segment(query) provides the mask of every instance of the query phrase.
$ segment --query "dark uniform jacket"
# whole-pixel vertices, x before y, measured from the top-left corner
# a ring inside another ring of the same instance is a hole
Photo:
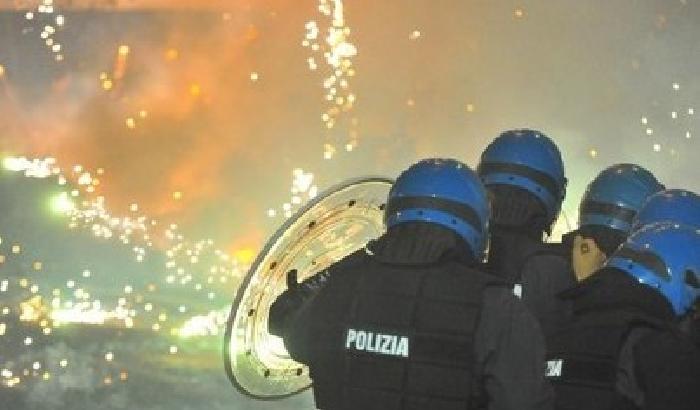
[[[573,322],[555,333],[548,341],[547,375],[555,388],[556,408],[570,410],[644,409],[653,410],[671,410],[698,409],[700,405],[700,356],[692,344],[676,327],[676,319],[670,305],[660,293],[650,287],[639,283],[626,273],[616,269],[603,269],[561,296],[573,302]]]
[[[513,285],[515,294],[520,297],[533,314],[538,320],[545,335],[549,335],[556,329],[568,322],[570,318],[570,304],[556,296],[561,292],[574,286],[576,281],[571,264],[570,250],[559,244],[543,243],[529,236],[513,230],[495,227],[492,233],[487,269],[490,273],[497,275]]]
[[[684,333],[688,334],[690,338],[699,350],[700,348],[700,301],[696,302],[693,310],[690,314],[683,318],[681,325],[681,329]]]
[[[392,228],[385,236],[330,267],[324,287],[286,320],[281,332],[290,355],[296,360],[309,365],[317,408],[325,410],[347,409],[378,410],[420,409],[441,410],[463,409],[522,410],[551,408],[551,387],[545,382],[542,372],[544,364],[544,344],[537,322],[500,280],[468,266],[463,242],[450,231],[433,225],[407,224]]]

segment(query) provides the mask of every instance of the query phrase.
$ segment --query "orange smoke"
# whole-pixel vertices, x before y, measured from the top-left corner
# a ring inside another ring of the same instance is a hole
[[[166,10],[173,9],[221,10],[229,9],[234,5],[250,7],[250,1],[216,0],[54,0],[53,3],[56,9],[65,10],[97,9],[118,10],[131,10],[154,9]],[[17,10],[28,9],[36,6],[37,1],[21,0],[0,0],[0,9],[8,9]]]

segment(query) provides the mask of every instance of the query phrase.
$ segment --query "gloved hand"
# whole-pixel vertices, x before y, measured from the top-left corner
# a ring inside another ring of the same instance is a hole
[[[292,269],[287,274],[287,288],[272,304],[269,312],[268,329],[269,333],[278,336],[283,336],[284,332],[289,316],[302,307],[304,303],[319,291],[325,284],[329,276],[329,272],[327,270],[308,278],[302,282],[298,284],[298,273],[296,269]]]
[[[297,271],[293,269],[287,273],[287,289],[281,294],[277,298],[270,306],[268,324],[268,331],[270,334],[283,337],[285,325],[290,314],[299,309],[303,303],[304,299],[299,290],[299,285],[297,282]]]
[[[312,296],[317,293],[320,289],[324,287],[330,276],[330,273],[327,269],[308,278],[299,284],[298,284],[300,292],[303,294],[306,299]],[[288,278],[288,287],[289,285],[289,276]],[[294,278],[296,279],[296,275]]]

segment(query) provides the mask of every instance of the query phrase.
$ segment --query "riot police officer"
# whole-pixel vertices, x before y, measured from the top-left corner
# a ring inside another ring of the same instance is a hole
[[[478,168],[478,172],[490,195],[492,207],[492,234],[487,266],[488,270],[513,284],[515,294],[519,295],[539,321],[545,335],[567,321],[566,308],[555,296],[560,292],[576,284],[568,254],[560,244],[544,244],[544,236],[549,233],[559,214],[566,190],[567,181],[561,154],[552,140],[538,131],[527,129],[505,131],[491,143],[482,154]]]
[[[588,186],[579,206],[579,229],[567,235],[564,241],[572,245],[572,262],[574,271],[578,280],[583,280],[599,269],[608,257],[624,242],[630,231],[634,218],[646,200],[652,195],[664,189],[651,172],[636,164],[616,164],[601,171]]]
[[[669,189],[652,195],[644,204],[634,220],[632,228],[633,232],[651,224],[663,223],[678,224],[700,229],[700,196],[692,192],[681,189]],[[681,322],[681,330],[690,335],[696,346],[700,347],[700,303],[696,303],[694,308]]]
[[[700,293],[700,231],[679,225],[661,224],[648,226],[632,235],[607,261],[603,268],[563,295],[573,302],[574,317],[571,323],[548,340],[548,358],[546,374],[555,387],[556,409],[577,410],[637,409],[654,410],[671,410],[696,409],[700,399],[700,354],[676,327],[676,317],[686,314]]]
[[[430,159],[414,164],[400,175],[390,192],[385,211],[387,233],[299,286],[293,283],[272,305],[269,318],[270,332],[282,336],[292,358],[309,366],[316,406],[322,410],[477,409],[545,409],[551,407],[551,389],[542,375],[544,346],[536,320],[520,303],[500,279],[477,270],[486,249],[489,221],[487,194],[475,173],[462,163],[447,159]]]

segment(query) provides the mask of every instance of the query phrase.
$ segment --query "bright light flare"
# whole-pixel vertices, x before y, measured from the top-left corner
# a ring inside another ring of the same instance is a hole
[[[250,248],[243,248],[235,251],[234,254],[234,258],[240,262],[246,265],[250,264],[253,260],[255,258],[256,254],[254,250]]]
[[[7,157],[3,159],[3,168],[13,172],[24,172],[25,177],[40,178],[45,178],[53,174],[53,169],[57,160],[53,158],[36,159],[30,160],[25,157]]]
[[[58,214],[67,215],[75,210],[75,203],[71,200],[66,192],[62,192],[51,199],[50,205],[52,212]]]
[[[213,311],[206,315],[201,315],[192,317],[186,321],[183,325],[177,332],[178,335],[185,338],[199,336],[216,336],[221,333],[228,318],[229,313],[228,309],[218,311]]]

